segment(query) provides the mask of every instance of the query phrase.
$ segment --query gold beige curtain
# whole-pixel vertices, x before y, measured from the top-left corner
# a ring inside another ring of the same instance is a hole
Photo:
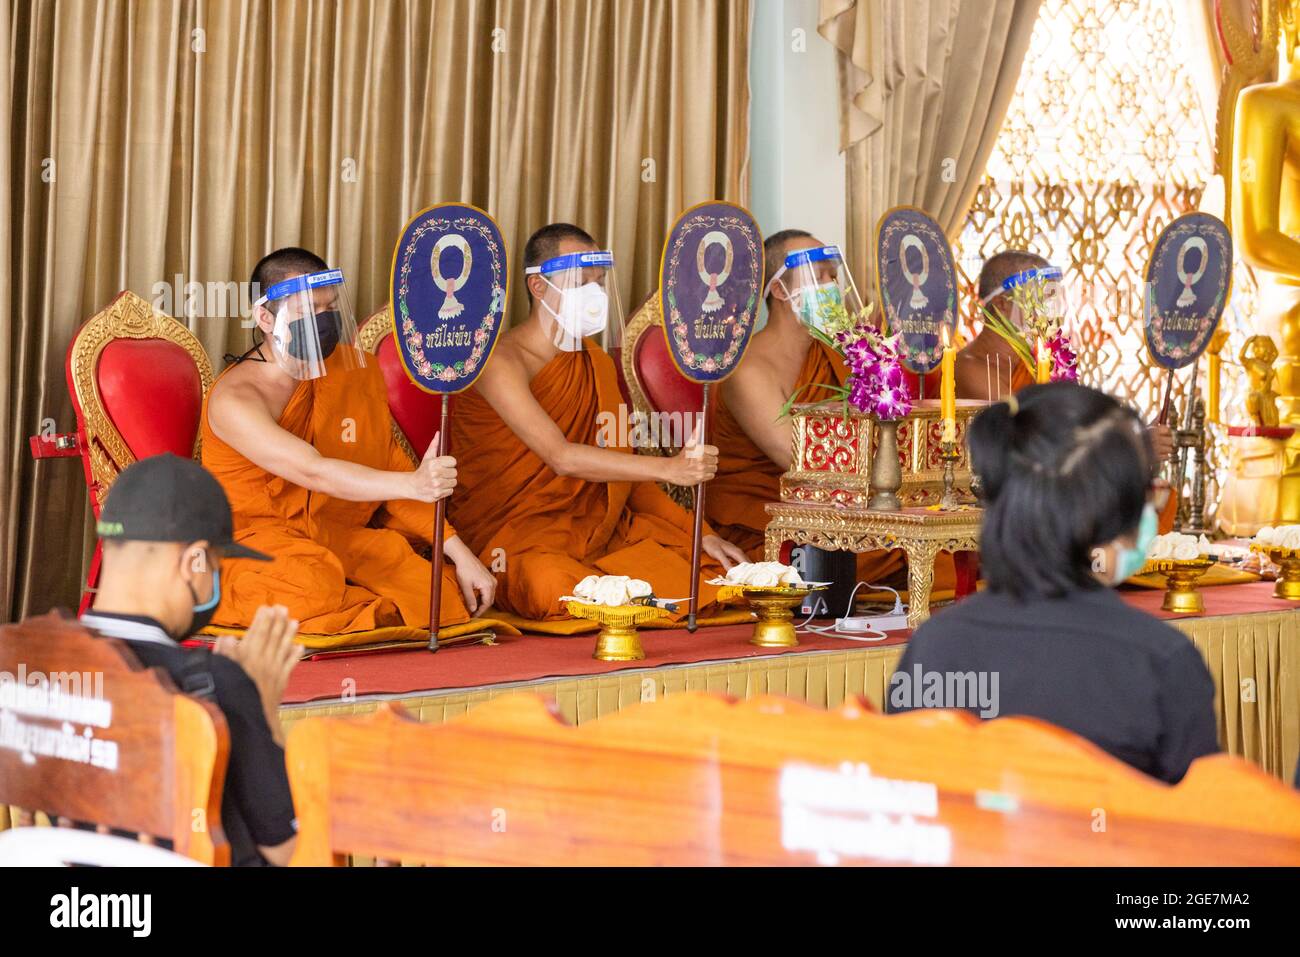
[[[819,32],[840,51],[841,129],[847,169],[848,251],[855,274],[868,276],[868,286],[874,287],[873,249],[876,223],[882,214],[895,205],[915,205],[929,212],[953,239],[958,234],[983,173],[1015,88],[1041,0],[820,0]]]
[[[59,432],[76,427],[62,367],[76,327],[125,287],[157,303],[170,287],[172,314],[189,322],[220,370],[222,354],[246,344],[238,309],[216,295],[186,298],[184,284],[243,282],[262,253],[287,243],[308,246],[345,270],[361,316],[383,305],[394,241],[408,217],[435,201],[470,201],[494,214],[517,261],[529,231],[555,219],[579,222],[618,254],[622,298],[629,309],[653,290],[663,236],[678,211],[709,198],[747,201],[749,0],[0,0],[0,35],[12,66],[0,80],[0,168],[0,418],[0,516],[0,615],[10,618],[76,602],[91,539],[81,465],[70,459],[31,462],[25,440],[50,419]]]

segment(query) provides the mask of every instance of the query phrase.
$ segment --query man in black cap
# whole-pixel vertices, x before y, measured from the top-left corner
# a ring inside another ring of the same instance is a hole
[[[220,600],[221,561],[237,558],[267,561],[270,557],[232,542],[232,513],[224,491],[214,477],[197,462],[168,453],[138,461],[116,477],[96,525],[102,544],[101,574],[91,610],[80,621],[101,635],[125,640],[143,665],[165,669],[182,691],[214,700],[225,716],[231,742],[222,805],[222,821],[235,865],[287,864],[296,841],[296,823],[284,760],[283,733],[277,713],[289,675],[300,654],[294,640],[298,625],[282,606],[260,608],[242,640],[222,639],[213,653],[178,644],[208,624]]]

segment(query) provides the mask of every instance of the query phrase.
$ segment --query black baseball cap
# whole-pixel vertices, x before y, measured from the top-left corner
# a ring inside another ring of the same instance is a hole
[[[168,452],[140,460],[121,472],[111,486],[97,523],[97,532],[102,539],[126,541],[173,542],[207,541],[228,557],[271,561],[270,556],[233,542],[233,520],[228,498],[217,479],[198,462]]]

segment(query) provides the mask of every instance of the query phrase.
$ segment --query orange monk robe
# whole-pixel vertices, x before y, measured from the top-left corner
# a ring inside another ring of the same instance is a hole
[[[716,477],[709,484],[705,502],[706,515],[718,534],[745,550],[754,561],[764,558],[764,533],[769,520],[763,506],[779,501],[780,476],[784,473],[746,434],[726,405],[726,386],[719,391],[711,442],[719,448],[719,467]],[[805,388],[809,384],[842,385],[848,376],[847,368],[838,354],[814,340],[811,344],[796,383],[802,399],[813,402],[832,397],[827,393]],[[858,555],[857,577],[861,581],[878,584],[896,575],[906,565],[902,550],[864,552]],[[942,553],[936,560],[934,589],[939,590],[952,589],[955,581],[951,556]]]
[[[260,468],[215,435],[209,426],[206,400],[201,421],[202,463],[219,479],[231,502],[236,541],[273,556],[273,562],[232,562],[223,567],[222,598],[214,619],[216,625],[246,628],[262,604],[285,604],[303,634],[340,634],[400,625],[429,627],[431,565],[413,546],[431,546],[436,506],[407,499],[385,503],[346,501],[306,490]],[[331,367],[325,376],[298,384],[278,422],[282,428],[314,446],[324,457],[342,459],[380,470],[410,471],[414,466],[393,437],[382,374],[375,362],[354,371]],[[451,563],[444,564],[440,627],[469,620]],[[446,525],[447,539],[456,531]]]
[[[495,606],[533,621],[568,617],[557,600],[590,574],[626,575],[648,581],[658,597],[673,599],[688,597],[693,517],[654,483],[596,482],[558,475],[530,450],[474,388],[457,397],[452,423],[452,450],[458,461],[458,489],[450,499],[451,517],[474,552],[493,571],[503,568]],[[533,395],[570,442],[598,446],[600,438],[611,438],[608,447],[630,454],[613,433],[621,400],[613,361],[589,340],[584,351],[559,354],[541,369],[529,384]],[[702,582],[724,573],[719,563],[702,554]],[[717,588],[700,583],[700,608],[713,602]],[[684,601],[677,616],[684,617],[687,609]]]

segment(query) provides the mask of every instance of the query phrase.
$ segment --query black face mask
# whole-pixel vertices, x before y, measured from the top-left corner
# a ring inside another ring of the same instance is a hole
[[[339,314],[332,310],[314,314],[317,336],[320,346],[320,359],[327,359],[333,352],[339,343]],[[289,323],[290,340],[287,347],[288,355],[300,360],[309,360],[304,344],[308,341],[307,318],[300,318]]]

